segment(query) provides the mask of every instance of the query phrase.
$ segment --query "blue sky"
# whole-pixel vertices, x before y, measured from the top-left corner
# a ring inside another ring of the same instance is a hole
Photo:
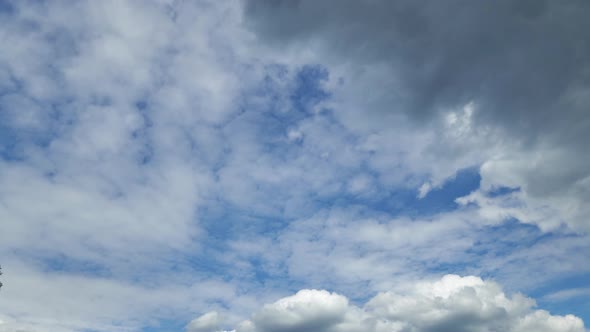
[[[590,159],[585,152],[590,132],[588,70],[590,51],[583,34],[588,8],[581,2],[514,5],[505,0],[489,6],[456,0],[443,8],[435,1],[419,5],[406,1],[303,1],[295,3],[252,1],[11,1],[0,4],[0,90],[0,259],[3,271],[0,295],[0,331],[58,331],[316,332],[539,331],[585,332],[590,318],[590,208]],[[506,30],[520,33],[506,38]]]

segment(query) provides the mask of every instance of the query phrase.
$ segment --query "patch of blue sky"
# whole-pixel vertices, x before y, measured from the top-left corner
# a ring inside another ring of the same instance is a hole
[[[329,93],[322,87],[322,82],[328,79],[328,70],[320,66],[302,66],[292,78],[284,66],[275,65],[266,67],[267,73],[263,80],[254,91],[249,91],[249,95],[245,95],[242,102],[242,107],[249,115],[240,117],[240,120],[251,120],[250,124],[256,128],[260,139],[265,143],[271,145],[281,142],[278,138],[283,138],[289,128],[295,127],[299,122],[312,116],[311,108],[330,97]],[[264,106],[261,110],[252,97],[266,99]],[[289,147],[285,145],[277,145],[275,149],[284,149]],[[286,86],[288,91],[284,92]]]
[[[504,187],[503,185],[502,187],[494,188],[486,192],[486,195],[491,198],[497,197],[520,191],[520,188]]]
[[[143,119],[143,125],[139,128],[131,132],[131,137],[140,143],[141,147],[138,154],[137,158],[139,165],[146,165],[150,163],[154,157],[154,150],[153,146],[149,132],[153,124],[149,116],[146,112],[141,109],[140,113]]]
[[[34,145],[46,148],[54,137],[54,133],[48,128],[39,129],[33,128],[15,128],[9,125],[6,125],[2,116],[0,115],[0,159],[1,158],[6,161],[23,161],[26,157],[26,148],[30,145]],[[0,114],[3,113],[0,108]]]
[[[375,191],[368,194],[353,194],[345,192],[340,192],[334,197],[328,197],[318,198],[318,204],[328,207],[344,207],[353,205],[363,207],[368,211],[374,211],[380,214],[386,214],[390,217],[396,217],[400,216],[414,218],[426,217],[441,213],[452,211],[459,207],[455,200],[460,197],[464,196],[479,188],[481,178],[476,168],[468,168],[458,172],[456,176],[445,182],[441,187],[433,189],[423,198],[418,198],[416,190],[413,188],[402,187],[390,188],[378,186]]]
[[[330,97],[331,94],[322,87],[322,83],[329,80],[329,71],[324,67],[320,65],[306,65],[299,70],[296,76],[296,86],[290,97],[296,109],[306,113],[310,112],[312,107],[320,102],[325,100]]]
[[[135,102],[135,106],[139,111],[143,111],[147,109],[149,104],[148,105],[148,101],[144,99],[141,99]]]
[[[0,157],[4,160],[18,160],[22,158],[22,151],[19,146],[19,138],[10,129],[0,125]]]
[[[156,320],[149,323],[150,325],[142,328],[141,331],[144,332],[158,332],[181,331],[185,331],[186,322],[181,319],[163,319],[161,320]]]
[[[241,290],[246,293],[252,290],[256,291],[260,289],[269,289],[280,290],[283,292],[289,292],[293,293],[309,285],[305,284],[303,281],[288,277],[287,268],[284,264],[280,264],[276,266],[271,266],[269,262],[262,257],[249,257],[248,262],[250,269],[250,274],[245,276],[241,274],[237,276],[242,280]]]
[[[11,1],[0,1],[0,16],[10,16],[14,14],[15,10],[15,8]]]
[[[49,100],[40,100],[28,95],[24,86],[25,82],[9,74],[9,77],[0,78],[0,157],[6,160],[21,160],[25,157],[23,154],[26,146],[33,145],[43,148],[49,146],[50,142],[56,138],[64,128],[75,123],[75,112],[71,112],[76,105],[67,96]]]
[[[440,211],[448,211],[454,209],[458,206],[455,201],[458,198],[467,195],[478,188],[480,184],[481,178],[477,167],[463,169],[458,171],[456,175],[445,182],[440,188],[436,188],[432,190],[423,198],[418,200],[419,205],[418,209],[427,213],[429,208]]]
[[[401,198],[401,201],[395,203],[395,211],[400,214],[416,218],[455,210],[458,206],[456,199],[466,195],[479,188],[481,177],[477,168],[467,168],[457,172],[456,176],[446,181],[441,187],[433,189],[424,198],[417,198],[415,190],[411,189],[392,191],[391,195],[396,198]]]

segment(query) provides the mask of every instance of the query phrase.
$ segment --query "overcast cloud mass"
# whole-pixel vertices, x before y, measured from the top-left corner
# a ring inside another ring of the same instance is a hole
[[[220,1],[23,1],[0,1],[0,235],[0,282],[0,332],[173,331],[200,332],[441,332],[530,331],[585,332],[590,316],[590,119],[590,3],[584,0],[552,1],[268,0]]]

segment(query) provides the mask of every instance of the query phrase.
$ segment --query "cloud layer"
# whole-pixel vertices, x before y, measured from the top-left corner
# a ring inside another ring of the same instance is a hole
[[[538,299],[541,307],[561,316],[571,312],[583,318],[590,309],[586,288],[590,271],[589,210],[588,103],[588,5],[583,1],[553,2],[450,2],[374,1],[62,1],[0,1],[0,38],[6,46],[0,52],[0,253],[4,286],[0,292],[0,331],[181,331],[193,317],[211,311],[188,325],[193,332],[231,326],[258,331],[315,329],[330,331],[395,329],[406,332],[448,328],[462,319],[467,329],[545,329],[552,324],[579,329],[579,320],[533,310],[531,301],[521,296],[508,297],[492,283],[473,278],[450,277],[417,287],[416,280],[434,280],[445,274],[475,275],[499,281],[507,293],[522,292]]]

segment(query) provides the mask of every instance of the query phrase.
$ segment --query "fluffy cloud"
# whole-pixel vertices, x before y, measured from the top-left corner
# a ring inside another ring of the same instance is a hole
[[[237,330],[270,331],[311,330],[323,331],[338,323],[348,311],[348,300],[343,296],[325,291],[309,290],[303,290],[294,295],[280,300],[271,305],[267,305],[259,312],[255,314],[251,322],[244,323],[242,328]]]
[[[327,332],[358,332],[362,331],[375,332],[395,331],[402,332],[454,331],[468,332],[503,331],[517,332],[538,331],[569,332],[585,332],[584,325],[580,319],[574,316],[556,316],[542,310],[534,310],[535,301],[520,294],[507,296],[498,284],[475,277],[461,277],[454,275],[446,275],[440,281],[420,283],[403,293],[391,292],[380,293],[370,300],[361,308],[350,303],[347,298],[341,295],[320,290],[302,290],[294,295],[283,298],[271,304],[266,305],[249,320],[242,322],[234,331],[239,332],[283,332],[304,331]],[[198,323],[208,321],[216,314],[208,313],[194,321]],[[189,325],[188,332],[216,330],[193,329]]]

